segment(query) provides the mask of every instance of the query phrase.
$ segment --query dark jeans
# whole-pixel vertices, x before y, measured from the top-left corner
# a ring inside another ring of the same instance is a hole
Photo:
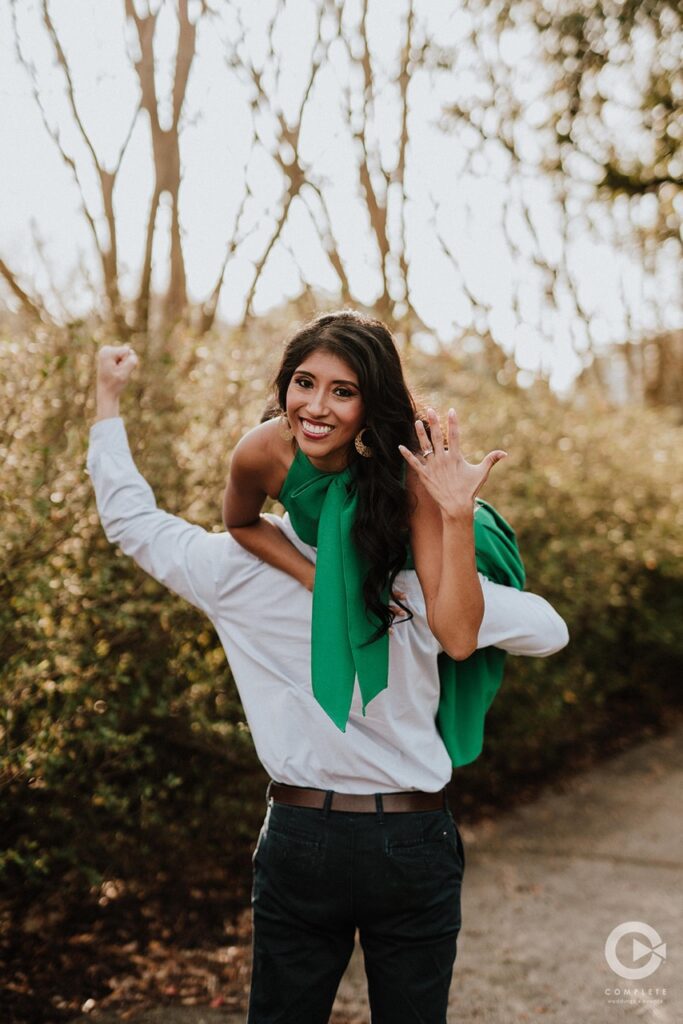
[[[363,949],[373,1024],[444,1024],[461,919],[460,893],[465,861],[462,840],[452,816],[448,810],[402,813],[346,813],[270,804],[254,854],[253,911],[253,969],[248,1024],[327,1024],[340,979],[350,958],[357,928]]]

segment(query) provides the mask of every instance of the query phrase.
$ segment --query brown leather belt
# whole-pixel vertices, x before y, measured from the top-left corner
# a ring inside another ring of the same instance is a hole
[[[361,813],[373,813],[378,812],[390,813],[437,810],[447,808],[446,790],[431,793],[416,791],[409,791],[381,794],[346,794],[271,782],[268,787],[267,798],[277,803],[307,808],[324,809],[327,802],[327,810]]]

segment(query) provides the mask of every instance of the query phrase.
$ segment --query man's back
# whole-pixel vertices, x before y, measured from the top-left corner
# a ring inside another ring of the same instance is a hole
[[[100,420],[92,429],[88,465],[96,492],[98,507],[107,536],[156,578],[204,611],[214,624],[230,662],[259,758],[271,777],[283,783],[349,793],[383,793],[413,789],[436,793],[449,781],[453,767],[434,720],[439,700],[438,645],[428,626],[423,595],[416,574],[410,570],[399,574],[396,583],[414,617],[396,622],[390,635],[389,686],[372,700],[363,716],[357,687],[346,731],[342,733],[323,712],[312,694],[310,666],[311,594],[294,579],[254,558],[225,533],[210,533],[157,509],[151,489],[135,468],[120,418]],[[482,580],[486,608],[478,646],[496,645],[516,654],[547,655],[563,646],[568,638],[563,621],[542,598]],[[271,518],[313,562],[316,551],[298,540],[287,519]]]

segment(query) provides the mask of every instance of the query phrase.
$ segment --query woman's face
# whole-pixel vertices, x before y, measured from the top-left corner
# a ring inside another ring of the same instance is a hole
[[[300,364],[293,374],[287,391],[286,412],[294,438],[304,453],[317,468],[332,472],[341,471],[348,465],[350,445],[365,422],[365,411],[356,373],[343,360],[323,349],[312,351]]]

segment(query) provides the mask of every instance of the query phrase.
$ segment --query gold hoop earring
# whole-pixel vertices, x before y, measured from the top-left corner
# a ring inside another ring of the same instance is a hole
[[[284,413],[279,417],[280,423],[280,428],[279,433],[283,440],[287,441],[291,441],[294,436],[291,430],[291,426],[287,417]]]
[[[359,431],[354,440],[354,446],[359,455],[365,458],[373,458],[373,453],[372,448],[363,442],[362,438],[364,433],[369,429],[366,426]]]

